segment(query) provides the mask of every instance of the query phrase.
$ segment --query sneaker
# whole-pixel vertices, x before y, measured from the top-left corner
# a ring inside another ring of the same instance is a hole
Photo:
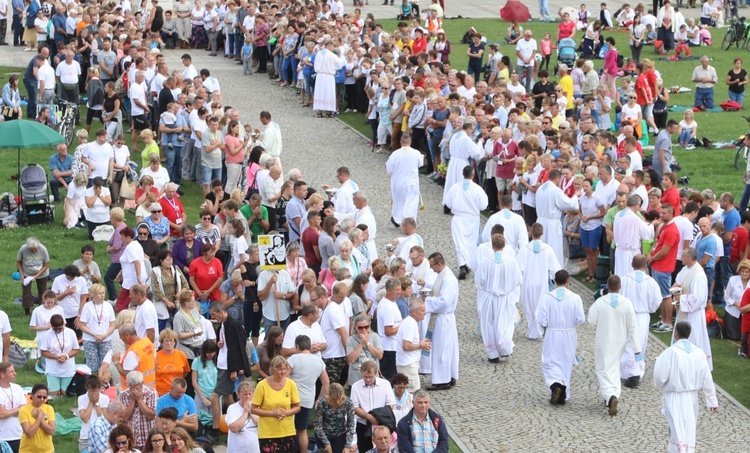
[[[696,148],[695,145],[691,144],[689,144],[684,147],[685,150],[694,150]]]
[[[655,332],[660,333],[667,333],[672,332],[673,328],[672,326],[665,324],[663,324],[663,325],[656,329],[655,328]]]
[[[347,108],[344,113],[348,113],[352,112],[352,110],[348,108]]]
[[[660,320],[658,320],[658,321],[649,325],[650,328],[654,328],[655,329],[661,327],[663,324],[664,323]]]

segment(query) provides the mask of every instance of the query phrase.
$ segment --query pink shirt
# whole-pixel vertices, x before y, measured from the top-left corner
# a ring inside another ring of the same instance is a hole
[[[611,76],[616,76],[618,72],[618,68],[617,61],[619,52],[615,49],[611,49],[605,54],[604,70]]]
[[[225,153],[225,159],[226,163],[237,163],[241,164],[244,160],[244,150],[241,149],[237,154],[233,156],[228,152]],[[232,147],[230,148],[235,149],[238,147],[242,148],[242,141],[237,137],[230,135],[225,135],[225,143],[227,148]]]
[[[543,56],[551,55],[552,51],[552,42],[549,40],[542,40],[541,43],[541,52]]]

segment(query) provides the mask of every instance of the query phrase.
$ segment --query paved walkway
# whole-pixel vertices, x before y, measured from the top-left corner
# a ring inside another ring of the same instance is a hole
[[[623,389],[618,416],[610,417],[598,392],[594,369],[594,330],[586,324],[579,329],[579,354],[585,361],[574,370],[571,389],[573,398],[565,407],[551,407],[547,401],[547,391],[541,372],[540,360],[542,342],[525,339],[526,328],[522,325],[516,333],[516,350],[508,362],[495,365],[487,363],[477,325],[476,298],[472,276],[462,282],[457,316],[461,354],[459,383],[453,390],[433,393],[433,408],[443,415],[452,431],[454,438],[467,452],[546,451],[665,451],[668,441],[667,425],[660,413],[660,395],[653,387],[651,370],[656,357],[663,347],[651,339],[647,356],[648,372],[638,390]],[[301,168],[307,183],[319,189],[322,183],[335,183],[335,169],[343,165],[351,167],[353,179],[368,196],[380,226],[377,241],[380,248],[400,233],[388,222],[390,201],[389,180],[385,171],[385,156],[373,154],[363,138],[338,120],[315,119],[310,109],[301,110],[292,90],[273,87],[266,76],[243,77],[239,67],[221,58],[211,58],[202,52],[192,52],[196,68],[208,67],[221,82],[226,104],[241,108],[243,122],[256,123],[260,110],[269,110],[282,129],[284,142],[282,160],[285,170],[295,167]],[[720,395],[720,413],[708,415],[701,396],[698,451],[735,451],[742,440],[750,419],[747,411]],[[419,231],[425,239],[426,252],[442,251],[452,268],[456,268],[454,248],[450,236],[450,217],[443,214],[441,207],[442,188],[422,178],[422,194],[428,210],[420,212]],[[27,62],[32,56],[28,53],[18,57],[2,50],[0,66],[9,61]],[[179,50],[167,53],[170,68],[179,67]],[[592,303],[590,292],[575,284],[573,289],[583,295],[586,308]]]

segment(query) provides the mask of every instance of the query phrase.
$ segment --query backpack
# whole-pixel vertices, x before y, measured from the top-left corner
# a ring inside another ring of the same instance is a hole
[[[124,80],[126,75],[121,76],[123,77],[118,78],[116,82],[115,83],[115,92],[117,96],[121,99],[123,99],[127,98],[127,90],[125,84],[126,81]]]
[[[83,395],[87,393],[85,386],[85,384],[88,376],[76,372],[73,377],[69,385],[66,390],[66,396],[71,397],[77,397]]]
[[[25,366],[28,362],[28,356],[25,351],[15,339],[12,339],[10,344],[9,357],[9,361],[14,367],[21,368]]]

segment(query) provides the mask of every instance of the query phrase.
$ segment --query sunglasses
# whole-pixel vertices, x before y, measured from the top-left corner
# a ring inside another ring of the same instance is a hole
[[[37,399],[46,400],[48,399],[48,396],[46,395],[35,395],[35,396]]]
[[[357,326],[357,330],[367,330],[371,327],[367,326]]]

